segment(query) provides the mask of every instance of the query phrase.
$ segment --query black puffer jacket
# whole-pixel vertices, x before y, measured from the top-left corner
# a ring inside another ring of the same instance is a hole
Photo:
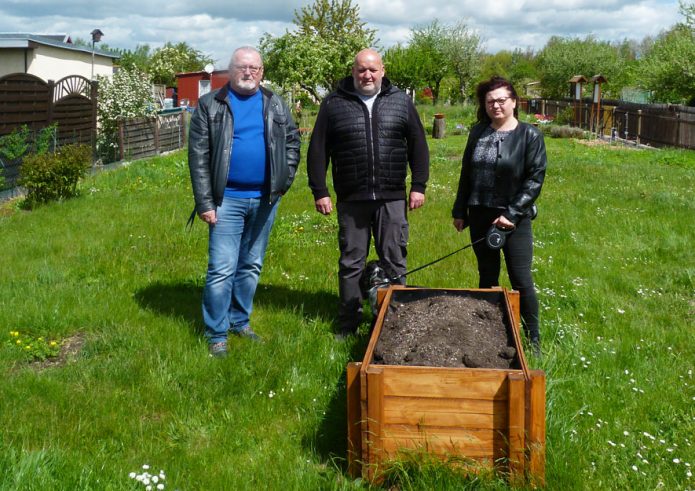
[[[234,121],[228,100],[228,85],[202,97],[196,110],[191,119],[189,133],[188,161],[195,203],[195,212],[200,213],[212,210],[221,205],[229,171],[230,157],[232,150]],[[300,155],[300,142],[299,133],[288,108],[281,97],[260,86],[263,98],[263,111],[265,130],[266,153],[269,160],[270,202],[274,201],[288,190],[294,179]]]
[[[515,224],[523,217],[532,215],[533,204],[540,194],[545,174],[547,161],[543,135],[535,126],[520,122],[517,127],[500,144],[498,158],[495,165],[495,193],[491,201],[495,207],[504,208],[503,216]],[[467,223],[468,213],[468,200],[470,191],[477,184],[471,181],[471,159],[479,138],[488,124],[479,124],[472,127],[463,156],[462,167],[456,199],[452,211],[453,218],[464,219]]]
[[[321,105],[314,128],[308,152],[308,166],[309,184],[316,200],[330,195],[326,185],[326,172],[330,160],[332,164],[333,184],[339,201],[373,200],[380,199],[404,199],[406,188],[405,182],[409,162],[412,176],[411,190],[424,193],[429,174],[429,154],[423,127],[410,98],[403,92],[391,84],[386,77],[382,79],[382,88],[373,105],[371,120],[367,108],[354,88],[352,76],[341,81],[337,90],[325,98]]]

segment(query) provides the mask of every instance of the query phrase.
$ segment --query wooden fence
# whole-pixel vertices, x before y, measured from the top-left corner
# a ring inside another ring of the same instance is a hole
[[[539,114],[556,118],[569,108],[572,126],[578,126],[606,137],[618,138],[658,147],[668,146],[695,149],[695,107],[677,105],[645,104],[630,103],[616,100],[603,100],[599,106],[588,100],[577,101],[569,100],[560,101],[537,99],[521,100],[521,108],[527,112]]]
[[[15,73],[0,78],[0,136],[9,134],[25,124],[33,134],[50,125],[57,123],[56,146],[74,143],[88,144],[94,149],[96,137],[97,82],[91,82],[82,76],[68,76],[56,82],[50,80],[46,82],[36,76],[20,73]],[[6,182],[10,185],[14,184],[18,176],[21,159],[9,162],[2,162]]]
[[[165,152],[179,149],[184,147],[186,139],[186,112],[183,110],[161,114],[151,118],[137,118],[119,121],[119,156],[121,160],[128,159],[137,159],[155,155]]]

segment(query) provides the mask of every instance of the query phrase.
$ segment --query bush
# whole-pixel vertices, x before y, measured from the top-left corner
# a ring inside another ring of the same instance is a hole
[[[551,137],[556,138],[570,138],[585,139],[585,131],[580,128],[576,127],[564,126],[559,126],[552,125],[550,128],[550,133]]]
[[[89,146],[83,145],[68,145],[60,148],[55,154],[46,153],[42,154],[31,154],[24,158],[20,173],[19,184],[27,189],[26,205],[30,207],[53,200],[59,200],[77,195],[77,185],[80,179],[84,177],[91,164],[91,150]]]
[[[566,125],[570,124],[574,121],[575,113],[573,106],[568,106],[558,113],[556,119],[555,117],[555,122],[561,125]]]

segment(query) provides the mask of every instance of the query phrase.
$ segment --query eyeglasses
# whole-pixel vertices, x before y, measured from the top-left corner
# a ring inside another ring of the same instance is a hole
[[[237,71],[243,73],[247,71],[248,70],[251,74],[255,75],[256,74],[263,68],[262,66],[246,65],[233,65],[233,68]]]
[[[512,98],[510,97],[503,97],[501,98],[490,100],[486,100],[487,107],[488,106],[492,108],[497,104],[501,107],[504,106],[507,101],[508,100]]]

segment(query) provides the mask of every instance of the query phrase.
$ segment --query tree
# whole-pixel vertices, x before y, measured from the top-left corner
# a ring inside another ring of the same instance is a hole
[[[176,86],[175,74],[183,72],[198,71],[202,70],[208,63],[212,63],[212,58],[182,42],[175,44],[167,42],[164,46],[155,50],[149,59],[147,71],[151,76],[154,83],[169,86]]]
[[[142,45],[137,45],[135,49],[133,50],[122,49],[116,50],[120,56],[118,64],[122,69],[131,70],[138,70],[142,72],[147,72],[152,54],[150,47],[147,43]]]
[[[266,78],[280,86],[290,90],[297,85],[319,100],[322,89],[334,89],[340,80],[349,74],[350,67],[357,52],[372,45],[375,39],[375,31],[367,28],[359,15],[359,6],[352,4],[352,0],[317,0],[295,12],[294,22],[296,30],[277,37],[266,33],[261,40],[260,47],[264,60]]]
[[[609,82],[603,86],[604,94],[609,97],[619,97],[621,89],[626,83],[626,77],[630,72],[625,70],[626,61],[619,56],[619,50],[608,42],[596,40],[593,36],[589,36],[584,39],[552,36],[538,55],[538,68],[543,97],[552,98],[562,98],[568,95],[569,85],[568,80],[575,75],[583,75],[588,78],[601,73]]]
[[[445,76],[451,72],[451,61],[449,58],[447,50],[448,29],[436,19],[427,25],[411,29],[410,44],[410,48],[415,51],[417,55],[419,74],[432,91],[433,101],[433,105],[437,104],[439,99],[441,83]]]
[[[695,106],[695,31],[684,24],[680,24],[658,37],[651,49],[640,63],[638,70],[640,82],[643,88],[651,91],[653,100],[666,103],[683,103]]]
[[[393,84],[405,90],[415,91],[426,85],[419,68],[421,61],[419,60],[417,51],[408,46],[403,46],[400,43],[386,50],[383,57],[386,70],[386,75]]]
[[[480,37],[474,32],[467,27],[465,23],[460,22],[445,30],[444,47],[444,53],[447,59],[451,71],[456,78],[458,83],[459,93],[461,100],[465,100],[469,94],[471,86],[478,76],[480,72],[482,54]]]
[[[104,160],[109,161],[114,160],[118,143],[117,136],[119,119],[146,116],[153,114],[156,108],[152,88],[152,81],[148,75],[137,70],[129,70],[121,69],[111,77],[99,76],[97,112],[99,133],[97,139],[98,152]]]

